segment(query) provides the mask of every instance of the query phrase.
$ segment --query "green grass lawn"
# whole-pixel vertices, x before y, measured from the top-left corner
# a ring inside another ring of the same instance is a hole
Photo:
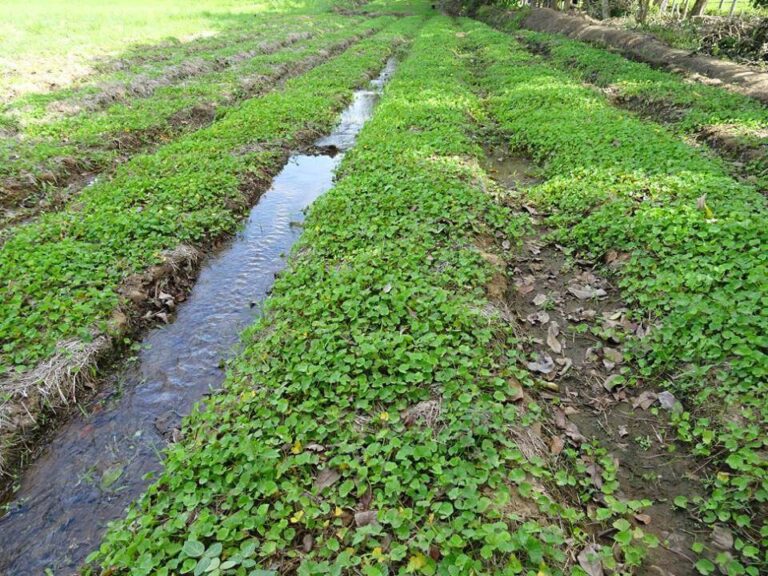
[[[116,57],[132,45],[139,43],[155,43],[172,37],[181,40],[214,34],[237,25],[246,17],[279,9],[283,12],[292,10],[314,12],[326,10],[331,2],[324,0],[202,0],[193,2],[189,0],[115,0],[107,3],[94,0],[6,0],[0,4],[0,101],[6,101],[21,94],[65,86],[91,72],[94,57]]]

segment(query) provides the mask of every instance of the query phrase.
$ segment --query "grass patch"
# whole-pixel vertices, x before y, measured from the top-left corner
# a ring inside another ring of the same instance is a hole
[[[334,2],[323,0],[259,0],[255,2],[244,2],[240,0],[205,0],[191,5],[185,0],[162,0],[157,2],[117,0],[108,4],[92,0],[74,2],[70,0],[7,0],[0,8],[0,101],[7,101],[24,93],[48,91],[53,86],[64,86],[92,72],[92,60],[99,56],[113,56],[138,43],[153,43],[171,37],[185,39],[191,36],[217,33],[245,20],[251,22],[250,16],[271,11],[317,12],[329,9]]]

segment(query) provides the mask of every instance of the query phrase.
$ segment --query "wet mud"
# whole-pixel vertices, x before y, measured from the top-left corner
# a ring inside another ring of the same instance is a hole
[[[640,573],[657,576],[686,576],[696,574],[694,554],[690,550],[692,542],[710,540],[710,531],[673,505],[674,498],[681,495],[691,497],[697,494],[702,466],[676,443],[663,406],[673,409],[667,396],[643,381],[631,387],[625,383],[624,368],[631,366],[631,359],[624,348],[629,339],[645,338],[654,326],[634,319],[609,273],[624,264],[629,255],[613,252],[608,254],[602,266],[570,256],[547,236],[546,215],[525,204],[524,189],[538,182],[538,170],[526,159],[502,149],[487,150],[486,170],[499,184],[519,197],[523,209],[530,215],[533,227],[508,267],[507,307],[511,311],[524,354],[526,366],[543,384],[542,398],[552,400],[551,413],[556,433],[549,445],[550,455],[557,456],[567,444],[576,447],[593,442],[607,451],[616,465],[619,488],[616,496],[623,500],[649,499],[653,504],[635,517],[635,525],[659,538],[660,546],[650,549]],[[586,463],[591,465],[596,490],[601,488],[599,463]],[[597,543],[611,546],[611,534],[595,534]]]

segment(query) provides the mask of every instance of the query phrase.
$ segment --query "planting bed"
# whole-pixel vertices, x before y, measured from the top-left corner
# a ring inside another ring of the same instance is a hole
[[[767,236],[765,199],[754,187],[731,180],[720,163],[709,160],[659,127],[612,108],[606,100],[526,51],[509,37],[482,27],[473,38],[486,54],[482,86],[489,94],[490,110],[514,148],[526,151],[541,164],[548,181],[529,191],[529,196],[552,215],[548,220],[558,241],[586,256],[609,262],[623,261],[615,275],[636,320],[652,326],[630,345],[635,366],[624,371],[621,384],[651,383],[657,391],[672,392],[670,417],[679,437],[702,462],[699,481],[704,485],[703,495],[689,499],[685,493],[678,502],[707,524],[728,526],[738,534],[734,549],[708,551],[729,574],[758,573],[764,562],[766,525],[765,422],[768,415],[765,401],[767,360],[764,337],[768,323],[764,305],[767,274],[766,244]],[[712,560],[704,559],[701,571],[708,570]]]
[[[0,570],[45,567],[47,552],[35,542],[49,516],[57,518],[49,534],[67,540],[74,557],[56,553],[55,568],[76,566],[101,535],[73,512],[102,523],[132,501],[82,567],[82,574],[202,574],[252,576],[287,574],[524,574],[532,576],[626,574],[762,574],[768,570],[768,397],[768,208],[764,199],[766,110],[757,101],[567,39],[446,17],[422,0],[351,0],[303,14],[270,14],[259,33],[243,25],[187,45],[163,45],[125,55],[126,70],[105,69],[91,84],[11,102],[5,112],[16,124],[2,137],[19,162],[3,168],[8,181],[29,173],[28,198],[60,196],[26,224],[8,228],[0,253],[0,470],[10,475],[31,452],[22,446],[105,379],[106,367],[150,324],[170,324],[149,334],[136,368],[118,363],[110,388],[69,421],[28,473],[50,476],[52,489],[25,475],[0,527],[13,535],[13,559],[0,557]],[[357,107],[359,93],[392,56],[399,60],[370,121],[371,106]],[[211,261],[187,304],[200,265],[267,190],[238,239]],[[101,174],[92,186],[64,188],[86,167]],[[315,199],[305,218],[291,227],[286,212]],[[299,236],[284,269],[271,241],[286,249]],[[145,93],[132,93],[136,78],[160,82]],[[105,106],[100,94],[118,85],[116,102]],[[57,179],[40,187],[41,174],[59,169]],[[324,138],[354,94],[332,138]],[[70,171],[62,150],[83,162]],[[154,444],[166,445],[159,471]],[[200,60],[202,69],[187,76],[187,63]],[[139,475],[156,470],[148,488]],[[281,271],[272,286],[265,270]],[[700,147],[704,139],[721,157]]]
[[[737,162],[737,173],[750,178],[764,189],[768,188],[768,108],[751,98],[719,87],[698,83],[673,73],[655,69],[645,64],[628,60],[620,55],[563,37],[525,31],[514,31],[526,48],[545,57],[546,61],[575,78],[597,86],[605,91],[610,100],[620,106],[662,123],[683,135],[688,135],[711,146],[722,157]]]
[[[59,207],[101,172],[125,161],[132,155],[209,124],[217,117],[223,117],[237,102],[272,90],[287,78],[304,72],[340,52],[353,42],[380,29],[387,22],[381,19],[361,22],[341,17],[316,17],[294,26],[294,31],[284,26],[273,31],[272,37],[211,66],[222,70],[205,73],[206,66],[201,64],[199,73],[181,82],[152,91],[143,98],[138,96],[114,104],[100,112],[85,110],[73,116],[28,126],[23,133],[8,137],[2,146],[5,159],[0,174],[5,190],[2,204],[5,209],[5,224],[27,218],[41,210]]]
[[[3,246],[0,256],[0,284],[4,303],[0,327],[2,345],[2,403],[3,457],[7,456],[18,433],[34,426],[40,413],[71,401],[78,381],[86,378],[97,357],[111,348],[139,316],[148,319],[169,309],[160,292],[173,296],[185,285],[178,273],[195,259],[195,251],[184,246],[204,246],[234,230],[242,213],[259,194],[291,148],[328,129],[350,92],[396,47],[401,37],[420,23],[418,18],[408,18],[392,23],[381,32],[348,48],[343,54],[287,83],[281,90],[259,99],[250,99],[210,126],[162,147],[152,154],[139,156],[119,168],[113,178],[89,187],[66,210],[42,216],[36,223],[21,227]],[[19,278],[24,278],[24,291],[17,290]],[[154,265],[148,273],[136,274]]]

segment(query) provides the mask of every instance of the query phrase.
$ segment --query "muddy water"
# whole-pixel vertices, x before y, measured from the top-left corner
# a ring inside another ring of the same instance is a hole
[[[160,450],[173,436],[182,417],[189,412],[194,403],[221,385],[224,375],[221,365],[235,350],[239,333],[256,318],[277,272],[285,266],[285,255],[299,236],[303,210],[332,186],[333,172],[342,156],[294,154],[251,212],[242,232],[227,247],[205,265],[188,300],[179,306],[175,321],[148,333],[136,358],[113,375],[101,394],[77,417],[70,420],[58,432],[41,456],[25,471],[7,515],[0,519],[0,576],[40,576],[47,569],[58,576],[76,573],[77,566],[98,543],[108,522],[122,515],[124,509],[151,481],[144,476],[160,469]],[[342,152],[353,145],[356,136],[371,114],[382,87],[395,68],[392,60],[368,89],[356,92],[353,101],[344,112],[336,130],[315,144]]]

